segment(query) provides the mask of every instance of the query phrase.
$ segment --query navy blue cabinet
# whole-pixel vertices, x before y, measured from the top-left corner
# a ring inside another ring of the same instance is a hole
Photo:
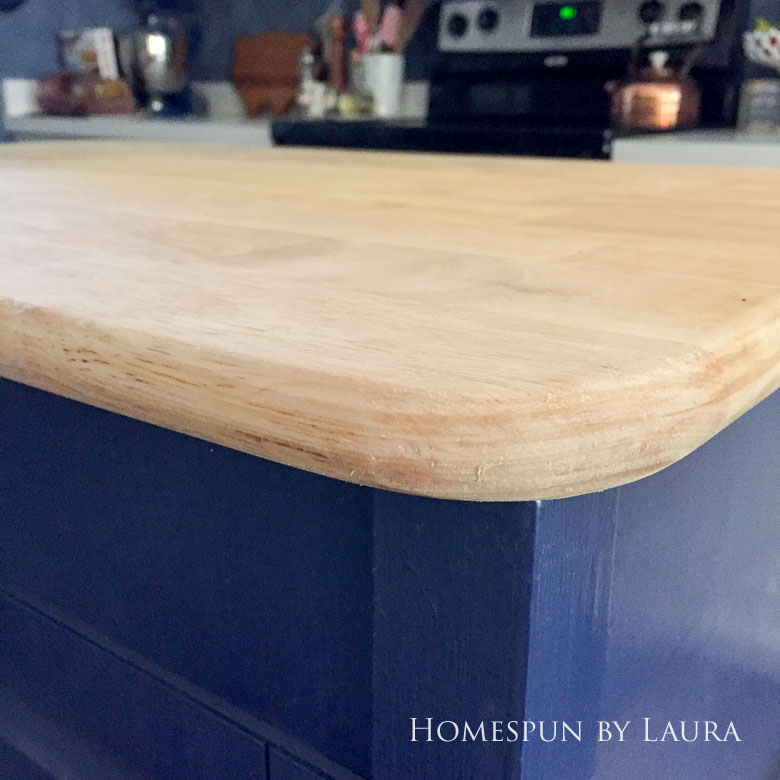
[[[497,504],[442,501],[372,490],[301,472],[4,380],[0,382],[0,736],[0,777],[65,777],[96,760],[118,777],[253,780],[625,780],[779,778],[775,755],[780,742],[780,495],[780,394],[769,398],[694,454],[652,478],[602,493],[556,501]],[[699,722],[700,738],[683,743],[680,722]],[[609,721],[613,740],[599,741],[599,720]],[[723,739],[730,723],[739,739]],[[615,721],[625,730],[618,743]]]
[[[0,777],[16,780],[52,780],[52,776],[31,760],[23,753],[17,750],[7,743],[0,741]]]
[[[322,780],[323,776],[288,756],[272,748],[269,752],[269,780]]]

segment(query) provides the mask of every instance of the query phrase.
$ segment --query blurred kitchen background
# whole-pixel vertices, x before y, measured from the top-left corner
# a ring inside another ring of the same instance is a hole
[[[63,137],[122,137],[257,145],[290,144],[615,158],[618,144],[643,158],[691,158],[690,145],[727,163],[779,160],[780,111],[780,0],[589,0],[568,3],[524,0],[398,0],[103,0],[0,0],[0,77],[3,81],[2,129],[5,140]],[[155,53],[156,63],[140,66],[138,49]],[[106,47],[116,62],[106,65]]]
[[[59,68],[59,54],[56,43],[60,30],[94,27],[108,27],[119,31],[136,24],[136,9],[142,6],[128,0],[29,0],[11,14],[0,14],[0,77],[41,77]],[[162,2],[149,5],[156,9],[193,13],[197,22],[197,40],[191,55],[192,79],[218,81],[229,80],[235,39],[240,35],[280,30],[290,32],[313,31],[316,21],[327,9],[328,3],[321,0],[191,0],[180,2]],[[424,75],[424,57],[414,57],[412,52],[412,60],[409,67],[412,78]],[[347,0],[343,5],[345,12],[351,15],[359,8],[358,0]]]

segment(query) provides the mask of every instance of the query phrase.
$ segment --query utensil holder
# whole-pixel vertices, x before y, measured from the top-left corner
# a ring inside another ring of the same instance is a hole
[[[402,54],[390,52],[366,53],[363,58],[363,64],[365,84],[374,101],[374,115],[381,118],[398,118],[401,114],[401,101],[404,78],[405,60]]]

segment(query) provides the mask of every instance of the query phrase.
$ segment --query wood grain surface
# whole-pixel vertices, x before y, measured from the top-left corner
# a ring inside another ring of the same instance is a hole
[[[622,165],[589,162],[306,150],[252,150],[130,143],[69,142],[5,145],[0,157],[0,375],[294,466],[358,483],[425,495],[470,500],[542,499],[590,492],[635,480],[679,460],[780,386],[780,171]]]

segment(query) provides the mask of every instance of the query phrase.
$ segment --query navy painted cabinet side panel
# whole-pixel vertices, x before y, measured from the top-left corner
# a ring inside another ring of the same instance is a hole
[[[602,704],[603,713],[615,719],[632,719],[637,729],[629,752],[608,744],[601,745],[595,780],[622,780],[628,771],[642,780],[668,780],[671,776],[694,780],[780,780],[780,392],[776,392],[693,454],[659,474],[619,489],[619,508],[610,607],[610,635]],[[642,717],[652,718],[648,736],[656,740],[666,720],[680,721],[713,720],[721,724],[720,735],[732,719],[743,742],[644,743]]]
[[[652,477],[600,494],[542,503],[536,530],[526,713],[530,720],[583,719],[582,743],[528,741],[523,752],[523,780],[780,780],[780,392],[774,394],[688,457]],[[625,742],[598,742],[598,720],[627,722]],[[717,721],[721,738],[732,720],[742,741],[704,741],[705,721]],[[677,739],[659,740],[668,722],[672,722]],[[699,721],[699,740],[682,742],[682,720],[690,740]]]

